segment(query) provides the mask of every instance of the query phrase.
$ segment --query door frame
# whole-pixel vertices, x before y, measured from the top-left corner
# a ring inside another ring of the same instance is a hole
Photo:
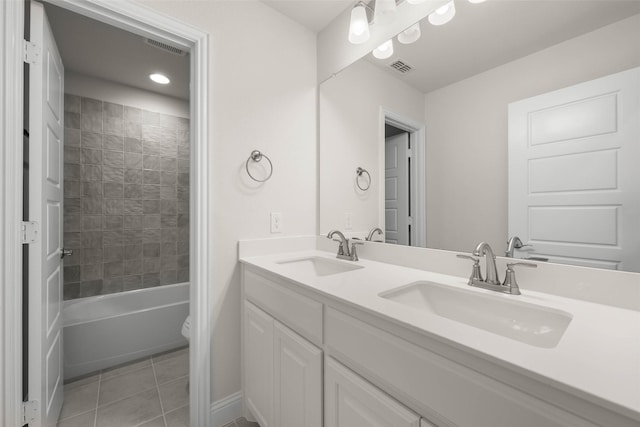
[[[412,242],[414,247],[427,247],[426,224],[426,130],[425,125],[384,107],[381,107],[379,125],[379,170],[381,171],[379,179],[379,187],[384,195],[385,181],[385,165],[384,161],[385,155],[385,123],[409,133],[412,159],[414,160],[410,178],[411,182],[411,204],[414,214],[412,218]],[[384,225],[385,212],[384,197],[380,197],[379,216],[379,223]]]
[[[212,225],[213,201],[209,184],[212,173],[212,152],[209,148],[209,40],[209,34],[130,1],[87,0],[81,3],[70,0],[44,0],[47,2],[136,34],[161,40],[190,51],[191,92],[190,97],[191,127],[190,240],[190,312],[191,316],[190,343],[190,415],[192,426],[209,426],[211,403],[211,349],[210,340],[213,330],[214,295],[209,286],[214,277],[211,260],[213,253]],[[4,52],[0,64],[0,126],[1,143],[0,150],[0,199],[4,207],[0,211],[0,306],[2,314],[0,320],[0,424],[10,426],[22,426],[22,248],[20,233],[22,217],[22,163],[23,91],[24,85],[23,72],[24,0],[0,2],[0,45]]]

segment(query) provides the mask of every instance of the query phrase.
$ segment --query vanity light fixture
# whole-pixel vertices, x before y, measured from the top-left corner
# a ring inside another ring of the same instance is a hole
[[[420,4],[425,2],[427,0],[407,0],[408,3],[411,4],[415,5]]]
[[[421,34],[420,26],[419,22],[413,25],[399,34],[398,34],[397,38],[400,43],[405,44],[410,44],[416,42],[420,38]]]
[[[170,80],[166,75],[158,73],[154,73],[149,75],[149,78],[156,83],[160,84],[165,85],[170,83]]]
[[[394,51],[393,48],[393,43],[392,39],[390,39],[375,49],[374,49],[372,53],[375,58],[380,59],[386,59],[392,56]]]
[[[370,7],[361,1],[352,9],[351,14],[349,30],[349,41],[353,44],[360,44],[366,42],[370,38],[369,21],[366,9]]]
[[[485,2],[487,0],[467,0],[471,3],[476,4]]]
[[[376,0],[375,4],[374,17],[374,24],[388,24],[392,23],[395,19],[396,13],[396,0]]]
[[[451,0],[450,2],[440,7],[428,16],[428,19],[431,24],[436,26],[443,25],[449,22],[454,17],[456,12],[454,0]]]

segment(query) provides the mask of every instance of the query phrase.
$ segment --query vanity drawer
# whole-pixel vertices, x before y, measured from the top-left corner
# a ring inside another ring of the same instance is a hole
[[[415,411],[435,421],[440,426],[479,427],[594,427],[594,424],[561,410],[556,407],[456,363],[334,309],[327,308],[325,323],[325,344],[329,354],[342,362]]]
[[[283,323],[318,346],[322,346],[322,304],[307,297],[288,289],[274,280],[266,278],[248,269],[244,269],[244,287],[245,297]]]

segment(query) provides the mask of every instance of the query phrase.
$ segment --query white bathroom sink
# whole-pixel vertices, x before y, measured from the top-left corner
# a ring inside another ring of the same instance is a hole
[[[572,319],[572,315],[563,311],[520,301],[515,296],[499,294],[493,295],[426,281],[421,281],[383,292],[379,296],[399,303],[411,308],[421,310],[480,329],[538,347],[553,348],[557,345]]]
[[[312,256],[308,257],[276,262],[280,265],[285,266],[293,273],[297,273],[316,276],[324,276],[342,273],[362,268],[363,267],[350,261],[341,261],[333,260],[321,257]]]

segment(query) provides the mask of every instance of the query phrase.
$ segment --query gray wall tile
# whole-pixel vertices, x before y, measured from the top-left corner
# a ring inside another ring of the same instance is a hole
[[[65,122],[64,137],[64,142],[65,146],[72,146],[79,147],[81,144],[81,131],[78,129],[72,129],[67,127]]]
[[[136,153],[132,153],[126,152],[124,158],[124,167],[128,169],[143,169],[143,161],[142,154]]]
[[[105,216],[104,217],[104,229],[107,230],[121,230],[124,228],[123,225],[123,216],[121,215],[107,215]]]
[[[103,165],[118,168],[124,168],[124,156],[123,152],[111,151],[104,151],[103,156]]]
[[[106,150],[123,152],[124,148],[124,138],[120,135],[104,135],[103,140],[103,148]]]
[[[143,170],[125,169],[124,174],[124,182],[127,183],[131,183],[142,184],[143,182]]]
[[[65,94],[65,183],[64,232],[65,246],[75,250],[74,257],[65,259],[64,299],[70,299],[174,283],[188,279],[188,244],[189,120],[89,98]]]
[[[84,131],[88,131],[98,133],[102,133],[102,101],[86,98],[82,98],[82,125],[81,129]]]

